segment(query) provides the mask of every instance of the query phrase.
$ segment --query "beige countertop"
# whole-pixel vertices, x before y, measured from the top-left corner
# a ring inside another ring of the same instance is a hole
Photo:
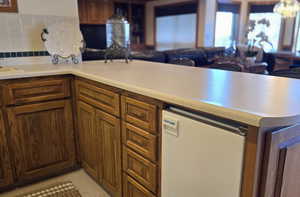
[[[134,61],[129,64],[119,61],[106,64],[101,61],[95,61],[93,62],[88,62],[78,65],[29,65],[15,66],[23,71],[6,72],[0,73],[0,80],[53,75],[67,74],[71,74],[120,88],[154,98],[170,103],[212,114],[221,117],[230,119],[254,126],[270,127],[285,126],[300,123],[300,80],[244,73],[233,72],[201,68],[188,67],[141,61]]]

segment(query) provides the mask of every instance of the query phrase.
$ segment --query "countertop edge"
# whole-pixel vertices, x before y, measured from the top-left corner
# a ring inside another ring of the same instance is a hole
[[[119,83],[111,80],[102,78],[98,76],[93,76],[89,74],[81,73],[83,72],[75,70],[71,70],[71,74],[80,77],[89,79],[93,81],[116,87],[122,89],[153,98],[157,99],[170,104],[176,104],[176,105],[192,109],[217,116],[219,117],[226,118],[230,117],[230,120],[232,120],[246,124],[251,126],[260,127],[271,127],[288,126],[292,124],[295,124],[300,121],[300,116],[286,117],[264,117],[254,114],[247,112],[245,112],[238,110],[231,109],[216,105],[199,101],[194,101],[183,99],[178,98],[158,92],[151,90],[141,88],[134,86],[129,86],[123,83]],[[226,116],[223,114],[226,113]]]
[[[159,92],[154,90],[146,89],[135,86],[130,85],[91,74],[87,74],[75,68],[65,68],[60,70],[50,71],[43,71],[27,73],[19,73],[11,74],[0,79],[1,80],[13,79],[34,77],[38,77],[60,75],[65,75],[70,74],[97,82],[112,86],[146,96],[163,101],[170,104],[173,104],[198,111],[211,114],[220,117],[225,118],[246,124],[250,126],[261,127],[272,127],[289,126],[300,122],[300,113],[299,115],[284,117],[263,117],[259,115],[249,112],[245,112],[240,110],[231,109],[201,101],[197,101],[179,98],[174,96],[163,94]]]

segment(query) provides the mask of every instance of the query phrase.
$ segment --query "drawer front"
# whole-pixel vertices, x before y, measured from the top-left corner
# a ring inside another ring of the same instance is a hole
[[[9,83],[4,85],[4,95],[5,104],[10,105],[19,104],[23,104],[35,102],[47,101],[57,99],[65,98],[70,96],[70,79],[42,79],[40,80],[36,80],[20,82],[15,82]]]
[[[150,104],[140,101],[127,97],[123,96],[122,99],[122,113],[123,119],[132,124],[139,127],[147,130],[151,132],[152,133],[157,133],[157,107],[154,105]]]
[[[122,124],[122,142],[130,148],[149,159],[155,162],[157,161],[157,137],[147,132],[128,123],[124,122]]]
[[[154,195],[149,191],[130,177],[128,175],[124,174],[123,177],[123,197],[155,197],[155,195]]]
[[[157,166],[131,150],[125,147],[123,147],[123,170],[127,172],[128,174],[134,178],[145,187],[154,193],[156,193],[157,189]]]
[[[119,117],[120,115],[120,99],[118,94],[113,92],[93,85],[80,81],[76,80],[76,90],[78,99],[79,99],[96,107],[97,107],[106,112]]]

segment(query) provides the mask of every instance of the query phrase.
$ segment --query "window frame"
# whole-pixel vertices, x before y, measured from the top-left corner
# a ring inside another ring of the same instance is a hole
[[[237,44],[239,41],[239,31],[241,19],[241,12],[242,2],[225,2],[217,1],[216,11],[215,14],[215,18],[217,18],[217,12],[219,12],[219,6],[222,4],[227,5],[231,6],[229,5],[237,6],[239,7],[238,12],[239,13],[234,13],[238,15],[237,20],[233,22],[236,22],[236,33],[235,31],[234,35],[235,33],[234,38],[236,41]],[[217,24],[215,21],[214,34],[214,47],[216,42],[216,36],[215,36]],[[230,12],[233,13],[235,12]]]
[[[6,4],[1,4],[0,7],[0,12],[10,12],[17,13],[18,11],[18,9],[17,0],[6,0]]]
[[[154,44],[153,48],[156,48],[157,46],[157,32],[156,25],[157,27],[156,21],[157,15],[156,17],[156,12],[155,10],[160,8],[163,7],[174,6],[178,6],[183,5],[190,4],[194,3],[196,5],[197,9],[196,16],[197,16],[196,20],[196,36],[195,40],[196,40],[195,44],[195,48],[197,48],[199,39],[198,34],[199,34],[198,30],[199,31],[200,20],[199,19],[199,2],[194,0],[188,0],[183,2],[167,3],[162,5],[158,5],[154,6],[154,16],[153,20],[154,20],[153,26],[154,34]],[[147,31],[148,30],[144,31],[147,32]]]
[[[259,2],[257,1],[252,1],[248,2],[247,15],[246,25],[248,23],[250,18],[251,10],[252,5],[274,5],[278,3],[279,1],[266,0],[264,1]],[[284,25],[284,21],[285,20],[281,19],[281,23],[279,35],[278,48],[277,47],[276,51],[282,50],[283,35]],[[243,39],[245,36],[246,35],[243,35]]]

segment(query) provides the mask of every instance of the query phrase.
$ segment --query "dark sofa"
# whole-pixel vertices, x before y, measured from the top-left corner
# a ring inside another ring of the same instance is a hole
[[[132,59],[142,60],[155,62],[168,63],[173,62],[171,61],[175,59],[186,58],[193,60],[195,62],[195,66],[198,67],[206,66],[212,63],[211,62],[210,60],[214,57],[218,55],[223,55],[224,53],[225,48],[221,47],[200,47],[202,48],[190,49],[181,49],[162,51],[147,50],[141,51],[133,51],[131,54]],[[104,51],[102,50],[86,50],[82,55],[83,61],[99,60],[103,60],[104,58]],[[118,59],[122,57],[114,57],[114,59]]]
[[[268,63],[268,71],[270,75],[275,76],[285,77],[292,78],[300,79],[300,61],[298,60],[293,60],[293,58],[287,58],[286,56],[282,56],[282,54],[278,53],[267,53],[265,54],[264,55],[264,61]],[[282,58],[287,60],[286,66],[283,67],[288,67],[286,68],[280,69],[276,69],[276,58]]]
[[[238,65],[230,64],[226,64],[218,65],[214,64],[215,57],[224,56],[225,48],[221,47],[199,47],[201,48],[190,49],[179,49],[163,51],[148,50],[134,51],[131,53],[132,59],[148,61],[155,62],[167,63],[171,63],[178,62],[177,60],[184,59],[188,59],[193,61],[193,66],[200,67],[206,67],[226,70],[242,72],[244,71]],[[264,53],[263,62],[267,62],[267,70],[270,75],[277,76],[295,78],[300,79],[300,62],[295,61],[290,67],[289,69],[283,70],[274,70],[275,62],[275,55],[271,53]],[[87,50],[83,55],[83,61],[98,60],[104,60],[104,50]],[[116,59],[123,58],[121,57],[113,57]]]

